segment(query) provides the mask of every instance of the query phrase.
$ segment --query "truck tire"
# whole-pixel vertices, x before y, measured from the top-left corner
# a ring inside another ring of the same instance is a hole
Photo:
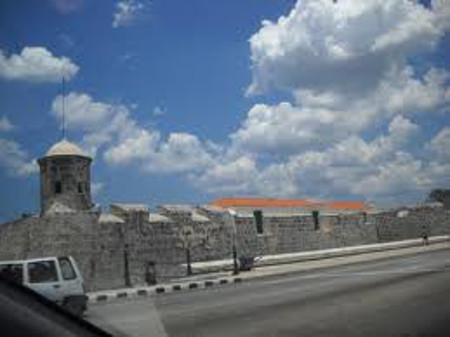
[[[86,303],[85,299],[81,296],[71,296],[65,298],[62,305],[66,310],[73,314],[81,317],[86,309]]]

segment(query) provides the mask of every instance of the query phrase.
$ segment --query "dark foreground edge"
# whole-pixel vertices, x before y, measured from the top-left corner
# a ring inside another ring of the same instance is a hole
[[[50,337],[62,337],[85,336],[112,337],[112,335],[79,317],[70,313],[55,303],[49,300],[30,289],[22,285],[10,281],[0,277],[0,323],[2,336],[15,337],[47,336]]]

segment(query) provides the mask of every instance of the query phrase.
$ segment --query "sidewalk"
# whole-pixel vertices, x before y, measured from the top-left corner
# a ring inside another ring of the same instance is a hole
[[[422,239],[410,239],[408,240],[372,244],[354,246],[350,246],[320,250],[306,251],[272,255],[266,255],[261,257],[256,260],[254,265],[256,268],[264,266],[287,264],[298,262],[303,262],[315,260],[320,260],[330,258],[355,255],[406,248],[422,246]],[[230,259],[222,260],[198,262],[192,263],[192,269],[195,274],[210,273],[225,270],[232,270],[233,261]],[[450,236],[443,235],[439,236],[429,237],[430,244],[450,241]]]
[[[441,242],[427,246],[403,248],[394,250],[374,252],[357,255],[329,258],[306,262],[299,262],[290,264],[274,265],[256,268],[250,272],[239,275],[243,280],[260,277],[266,277],[270,276],[312,271],[337,266],[347,265],[392,258],[446,249],[450,249],[450,242]]]
[[[207,274],[195,275],[191,277],[175,280],[169,283],[148,287],[127,288],[94,292],[88,294],[89,299],[89,303],[99,303],[116,300],[136,298],[165,293],[213,287],[233,283],[238,283],[252,279],[297,273],[306,272],[338,266],[361,263],[365,262],[391,258],[445,249],[450,249],[450,241],[441,239],[437,240],[430,240],[430,246],[411,246],[400,244],[406,248],[393,249],[348,255],[332,257],[327,254],[326,258],[273,265],[258,266],[252,270],[247,272],[242,272],[238,275],[234,276],[229,272],[219,272]],[[348,251],[348,247],[344,248]]]

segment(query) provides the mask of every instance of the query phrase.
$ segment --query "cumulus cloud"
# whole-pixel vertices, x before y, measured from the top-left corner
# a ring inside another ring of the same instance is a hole
[[[99,149],[103,148],[103,157],[108,164],[117,166],[132,165],[139,167],[143,170],[150,172],[167,173],[189,171],[193,171],[208,165],[212,162],[213,153],[217,151],[212,142],[202,143],[197,136],[187,133],[171,132],[165,140],[157,129],[145,128],[139,125],[130,112],[130,108],[121,104],[106,103],[94,100],[91,96],[85,93],[70,92],[64,99],[67,125],[71,130],[82,130],[84,134],[81,145],[92,156],[96,155]],[[52,114],[60,120],[62,115],[63,97],[59,95],[54,100],[52,104]]]
[[[140,16],[145,7],[144,3],[140,1],[136,0],[121,0],[116,3],[116,7],[113,16],[113,21],[112,26],[115,28],[124,27],[132,25]]]
[[[158,151],[151,157],[146,166],[145,169],[151,171],[175,172],[182,171],[190,171],[204,168],[212,164],[213,159],[211,155],[207,150],[206,146],[199,140],[197,136],[187,133],[171,133],[166,141],[160,144]]]
[[[450,2],[447,0],[432,0],[431,3],[432,9],[436,16],[436,23],[441,30],[446,30],[450,29]]]
[[[14,127],[14,125],[12,124],[7,116],[3,115],[4,116],[0,117],[0,132],[7,132],[11,131]]]
[[[28,154],[23,149],[20,144],[15,141],[6,139],[0,139],[0,167],[6,168],[11,175],[16,176],[28,176],[37,172],[38,172],[38,166],[35,160],[30,160]]]
[[[91,191],[94,196],[96,196],[100,194],[104,188],[104,184],[100,182],[93,182],[91,185]]]
[[[105,160],[111,164],[121,165],[134,164],[150,159],[155,150],[159,140],[159,133],[152,133],[145,130],[136,130],[137,132],[133,135],[116,144],[105,152]]]
[[[449,160],[450,158],[450,127],[444,127],[430,142],[430,148],[438,155],[440,160],[444,161],[445,160]]]
[[[85,93],[71,92],[65,96],[64,100],[66,124],[69,131],[74,130],[74,131],[81,130],[84,135],[82,141],[82,145],[86,151],[92,156],[96,156],[98,150],[102,147],[115,142],[120,142],[133,137],[141,131],[136,122],[131,116],[130,110],[126,105],[96,101],[89,95]],[[52,115],[60,121],[62,117],[63,99],[60,94],[52,101]]]
[[[75,12],[81,9],[84,3],[84,0],[49,0],[50,3],[56,10],[62,14],[69,14],[73,12]]]
[[[157,106],[153,109],[152,114],[155,116],[161,116],[167,113],[166,112],[166,111],[163,107]]]
[[[211,155],[196,136],[188,133],[171,133],[166,141],[160,139],[160,134],[156,132],[151,133],[146,130],[140,130],[137,134],[118,143],[109,148],[105,153],[105,160],[112,165],[128,165],[130,164],[139,165],[144,171],[156,173],[168,173],[188,171],[194,171],[208,166],[212,161]]]
[[[407,56],[419,52],[431,49],[441,37],[442,31],[436,26],[437,14],[415,1],[403,0],[370,1],[348,0],[333,1],[325,0],[304,0],[298,2],[288,15],[280,17],[277,22],[264,21],[263,26],[250,40],[253,81],[249,89],[250,94],[263,92],[274,86],[282,88],[293,89],[302,87],[320,91],[332,88],[341,91],[367,90],[376,87],[386,73],[403,65]]]
[[[79,70],[79,67],[66,57],[56,57],[44,47],[24,47],[20,54],[14,54],[7,56],[4,52],[0,50],[0,78],[7,80],[13,80],[39,83],[48,82],[60,82],[63,76],[67,79],[73,78]]]
[[[192,182],[198,187],[209,192],[209,193],[220,194],[248,193],[254,191],[255,178],[256,180],[259,173],[256,167],[256,164],[252,158],[248,157],[241,157],[231,161],[229,161],[216,163],[215,165],[207,168],[205,172],[200,175],[196,175],[192,174],[190,177]]]
[[[60,121],[62,119],[63,105],[65,109],[65,116],[66,122],[70,127],[87,129],[92,128],[97,128],[106,126],[111,117],[119,111],[117,110],[123,110],[127,108],[119,105],[117,106],[95,101],[88,95],[84,93],[72,92],[64,97],[62,95],[58,95],[54,100],[52,104],[52,111]]]
[[[223,190],[256,195],[329,197],[335,195],[366,197],[386,200],[397,194],[403,197],[408,194],[421,193],[426,189],[446,182],[444,171],[449,168],[435,157],[425,159],[424,144],[417,144],[420,127],[414,120],[432,119],[440,113],[448,111],[450,103],[450,73],[431,64],[417,68],[410,61],[411,57],[433,53],[448,28],[448,2],[437,0],[427,7],[415,1],[401,0],[373,1],[341,0],[336,2],[325,0],[304,0],[298,2],[288,15],[280,17],[276,22],[264,21],[260,30],[250,38],[252,73],[252,82],[247,91],[249,95],[264,94],[276,89],[286,91],[292,95],[292,100],[271,104],[255,104],[249,111],[237,130],[230,135],[231,144],[225,151],[228,155],[219,159],[202,174],[191,179],[197,186],[210,192]],[[444,131],[429,143],[433,151],[443,156],[447,145]],[[243,172],[228,183],[228,168],[242,167]],[[241,167],[236,163],[247,163]]]
[[[432,52],[444,34],[445,28],[439,24],[447,14],[448,6],[446,2],[436,1],[432,8],[428,8],[417,2],[406,0],[371,1],[343,0],[335,2],[326,0],[306,0],[298,2],[288,15],[280,17],[276,22],[264,21],[260,30],[250,38],[252,70],[253,78],[247,94],[259,94],[267,92],[274,88],[285,90],[292,94],[294,102],[282,102],[274,105],[256,104],[249,112],[239,128],[232,136],[235,145],[243,150],[289,153],[310,148],[320,148],[345,138],[350,134],[358,134],[399,114],[413,114],[447,110],[450,102],[450,75],[447,70],[431,67],[425,71],[418,71],[408,63],[409,57]]]
[[[403,151],[404,147],[410,143],[420,131],[419,126],[403,116],[396,116],[389,124],[387,134],[379,136],[369,142],[357,136],[351,136],[323,150],[310,150],[289,156],[287,160],[277,163],[272,163],[258,168],[255,158],[241,157],[234,160],[226,159],[207,169],[204,174],[192,179],[196,185],[210,192],[217,191],[230,193],[235,192],[267,196],[294,197],[299,195],[313,197],[329,197],[337,193],[345,195],[368,195],[376,197],[398,188],[406,179],[401,173],[410,170],[421,171],[421,162]],[[418,181],[411,180],[404,186],[411,189],[417,188]],[[386,178],[386,182],[376,188],[367,189],[367,187]],[[401,176],[402,180],[397,182]]]
[[[332,111],[328,109],[316,108],[312,109],[296,107],[287,101],[274,106],[263,104],[257,104],[251,108],[238,130],[231,135],[235,147],[245,151],[251,151],[262,152],[267,151],[280,154],[297,152],[313,146],[322,147],[338,139],[346,138],[349,131],[355,132],[361,129],[364,122],[357,114],[346,116],[348,111]]]

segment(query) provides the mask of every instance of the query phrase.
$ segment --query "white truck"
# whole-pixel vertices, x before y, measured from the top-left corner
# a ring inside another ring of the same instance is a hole
[[[23,260],[7,261],[0,261],[0,276],[24,285],[39,293],[49,299],[59,304],[68,310],[78,315],[82,315],[87,308],[87,298],[85,292],[82,276],[72,256],[64,256],[62,257],[49,257]]]

